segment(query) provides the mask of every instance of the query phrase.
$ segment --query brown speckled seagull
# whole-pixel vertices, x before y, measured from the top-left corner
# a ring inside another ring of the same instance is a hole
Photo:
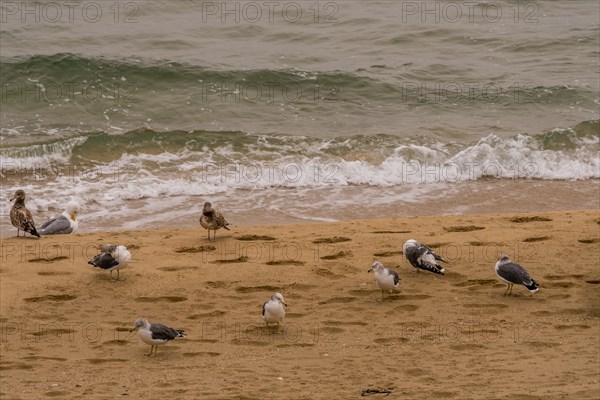
[[[24,190],[18,189],[10,200],[15,202],[10,212],[11,223],[17,228],[17,237],[19,237],[20,230],[22,230],[40,238],[40,234],[36,230],[31,212],[25,207],[25,199],[26,195]]]
[[[229,230],[228,225],[229,225],[221,213],[218,212],[213,209],[210,202],[205,202],[202,213],[199,220],[200,224],[203,228],[207,229],[208,233],[208,239],[210,242],[210,231],[213,230],[214,231],[213,240],[217,239],[216,238],[216,231],[221,228]]]

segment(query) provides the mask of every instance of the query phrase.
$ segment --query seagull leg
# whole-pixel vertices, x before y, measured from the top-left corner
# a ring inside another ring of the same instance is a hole
[[[511,283],[510,288],[509,295],[512,295],[512,290],[514,285],[512,284]]]

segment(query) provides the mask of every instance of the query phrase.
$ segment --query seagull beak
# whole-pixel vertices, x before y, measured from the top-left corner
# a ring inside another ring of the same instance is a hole
[[[136,330],[138,328],[135,327],[128,332],[130,333]]]
[[[289,307],[287,303],[283,301],[282,300],[282,304],[287,307]]]
[[[372,268],[370,268],[367,272],[369,273],[370,272],[374,269]]]

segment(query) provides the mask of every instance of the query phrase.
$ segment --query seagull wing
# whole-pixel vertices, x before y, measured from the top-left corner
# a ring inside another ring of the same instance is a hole
[[[158,323],[151,323],[150,326],[150,330],[152,334],[152,339],[165,340],[172,340],[178,337],[183,337],[183,331],[174,329]]]
[[[69,221],[65,216],[61,215],[47,222],[41,227],[40,232],[41,235],[66,234],[71,233],[72,229],[71,225]]]
[[[119,263],[111,254],[107,253],[101,253],[97,255],[90,261],[87,263],[102,269],[110,269],[118,265]]]

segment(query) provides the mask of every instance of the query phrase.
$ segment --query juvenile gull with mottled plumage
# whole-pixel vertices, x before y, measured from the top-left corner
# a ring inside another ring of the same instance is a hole
[[[429,247],[412,239],[405,241],[403,248],[403,254],[413,267],[417,268],[417,273],[419,269],[421,269],[432,272],[437,274],[444,275],[445,269],[437,262],[440,261],[447,263],[445,259],[437,254]]]
[[[374,271],[374,274],[377,285],[382,291],[382,301],[384,297],[384,291],[388,291],[390,295],[394,290],[398,290],[399,288],[400,279],[398,274],[396,271],[386,268],[379,262],[375,261],[367,272]]]
[[[495,265],[495,269],[498,279],[503,283],[508,285],[504,294],[512,294],[512,288],[514,284],[525,286],[532,294],[538,291],[539,284],[531,278],[529,274],[523,267],[518,264],[511,262],[510,258],[506,255],[502,254]]]
[[[165,343],[179,337],[185,337],[185,330],[174,329],[159,323],[149,323],[146,319],[140,318],[135,321],[134,327],[130,332],[137,330],[140,338],[144,343],[151,345],[151,350],[148,356],[150,356],[154,353],[155,356],[159,345],[167,344]]]
[[[25,201],[26,195],[24,190],[18,189],[10,200],[15,202],[12,207],[10,213],[11,224],[17,228],[17,237],[19,237],[19,231],[22,230],[40,238],[40,234],[37,232],[31,212],[25,207]]]
[[[208,233],[208,239],[210,242],[210,231],[213,230],[214,232],[213,240],[217,239],[216,238],[216,231],[221,228],[229,230],[228,225],[229,225],[222,214],[213,209],[210,202],[205,202],[202,213],[199,220],[200,223],[203,228],[207,229]]]
[[[40,234],[43,235],[68,234],[73,233],[77,230],[78,226],[77,216],[80,210],[80,205],[74,201],[68,202],[64,211],[62,214],[51,219],[42,225],[40,229]]]

